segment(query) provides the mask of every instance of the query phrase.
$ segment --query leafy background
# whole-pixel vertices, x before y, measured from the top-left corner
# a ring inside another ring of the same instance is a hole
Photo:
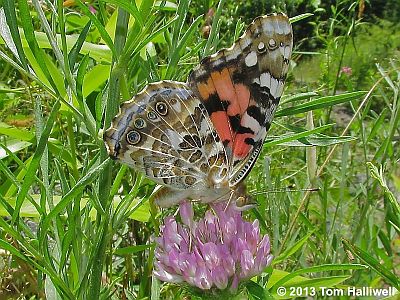
[[[77,1],[2,0],[0,11],[0,214],[0,297],[7,299],[145,299],[179,299],[187,295],[186,289],[170,284],[162,284],[151,276],[154,250],[153,239],[164,216],[175,212],[176,207],[161,212],[147,200],[155,185],[134,171],[109,160],[102,140],[102,133],[118,110],[119,103],[128,100],[148,83],[163,79],[186,80],[188,74],[201,58],[233,43],[256,16],[275,11],[284,11],[292,18],[295,40],[295,51],[283,98],[261,156],[247,180],[248,187],[260,206],[245,213],[248,220],[259,219],[263,234],[270,234],[274,263],[250,283],[242,296],[257,299],[277,298],[276,289],[280,286],[314,287],[345,286],[399,287],[400,211],[398,201],[400,186],[399,148],[400,88],[399,56],[400,46],[399,1],[244,1],[240,4],[231,0],[133,1],[125,0],[101,1]]]

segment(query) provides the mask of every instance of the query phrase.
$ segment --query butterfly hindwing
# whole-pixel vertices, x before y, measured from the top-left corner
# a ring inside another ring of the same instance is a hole
[[[110,156],[136,169],[142,170],[150,178],[161,184],[165,184],[178,189],[185,189],[204,184],[210,168],[214,165],[226,160],[224,150],[202,104],[187,87],[184,83],[165,81],[158,83],[150,84],[145,90],[137,95],[130,101],[121,104],[120,112],[114,119],[112,125],[105,133],[105,140]]]

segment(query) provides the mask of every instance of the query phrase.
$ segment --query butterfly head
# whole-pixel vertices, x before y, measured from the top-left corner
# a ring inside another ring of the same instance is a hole
[[[235,209],[240,211],[244,211],[257,206],[257,203],[254,198],[247,194],[246,189],[246,185],[242,182],[240,182],[235,188],[231,190],[231,199],[233,199]]]
[[[244,195],[246,196],[240,196],[236,199],[235,204],[235,209],[239,211],[245,211],[249,209],[253,208],[257,206],[257,202],[250,196],[248,195]]]

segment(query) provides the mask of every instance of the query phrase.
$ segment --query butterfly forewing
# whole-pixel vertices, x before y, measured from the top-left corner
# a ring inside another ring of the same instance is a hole
[[[244,34],[231,48],[222,50],[211,56],[204,59],[197,68],[189,75],[189,85],[205,105],[212,121],[229,155],[230,178],[231,186],[234,186],[243,179],[251,168],[260,151],[282,93],[292,48],[292,31],[287,17],[283,13],[256,18]]]

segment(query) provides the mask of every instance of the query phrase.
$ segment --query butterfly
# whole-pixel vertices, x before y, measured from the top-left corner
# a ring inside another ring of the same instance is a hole
[[[244,34],[230,47],[203,59],[197,67],[192,70],[186,83],[166,80],[150,84],[130,101],[121,104],[119,114],[114,117],[110,128],[105,131],[104,138],[109,155],[120,162],[142,172],[149,178],[162,185],[153,195],[155,202],[162,207],[169,207],[189,198],[204,203],[210,203],[233,199],[238,207],[243,207],[248,199],[243,181],[253,166],[260,152],[282,94],[293,45],[292,29],[287,16],[283,14],[272,14],[258,17],[250,24]]]

